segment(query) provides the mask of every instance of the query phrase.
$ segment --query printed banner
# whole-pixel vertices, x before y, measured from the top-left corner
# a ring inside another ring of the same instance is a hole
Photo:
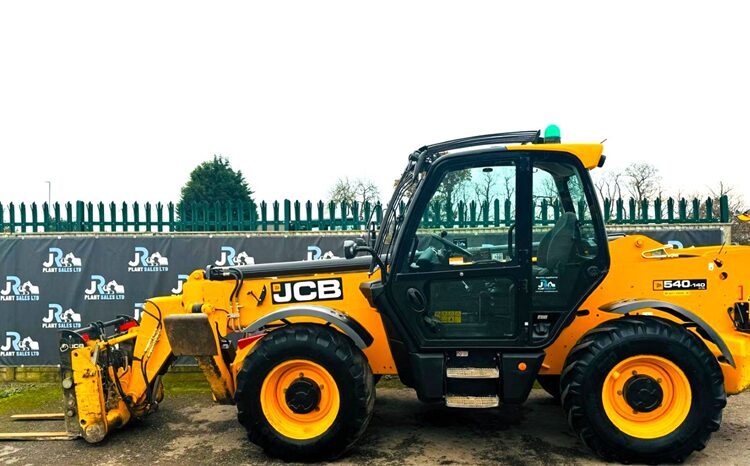
[[[152,297],[182,293],[182,285],[191,271],[211,265],[221,266],[321,259],[343,255],[342,246],[346,236],[286,236],[246,237],[165,236],[141,237],[17,237],[0,238],[0,366],[58,365],[58,330],[80,328],[92,322],[110,320],[120,314],[139,318],[145,300]]]
[[[113,237],[73,236],[8,237],[0,238],[0,365],[12,366],[29,365],[57,365],[59,361],[57,344],[59,330],[80,328],[90,322],[111,320],[119,314],[138,318],[147,298],[181,293],[183,284],[191,271],[211,265],[219,266],[320,259],[342,255],[344,235],[322,235],[254,236],[183,236]],[[723,241],[721,229],[701,230],[651,230],[645,233],[659,241],[681,247],[719,244]]]

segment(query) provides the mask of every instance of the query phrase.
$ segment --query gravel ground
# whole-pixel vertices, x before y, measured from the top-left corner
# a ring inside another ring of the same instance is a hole
[[[373,465],[418,464],[463,465],[588,465],[601,463],[569,430],[560,408],[542,390],[534,390],[522,413],[522,420],[519,424],[503,412],[458,410],[421,404],[411,390],[399,388],[379,388],[373,420],[366,433],[353,450],[337,464]],[[88,465],[154,464],[171,465],[214,464],[278,464],[264,456],[263,452],[247,441],[243,429],[236,421],[236,407],[215,405],[206,392],[170,393],[158,412],[144,420],[113,433],[100,445],[88,445],[84,441],[0,442],[0,463],[19,465],[33,464]],[[686,463],[692,465],[750,465],[750,393],[729,398],[721,430],[715,434],[704,451],[693,454]],[[55,421],[33,423],[29,428],[61,431],[62,423]],[[12,423],[3,418],[0,422],[0,431],[22,430],[27,423]],[[55,409],[55,402],[39,408]],[[26,407],[18,411],[30,412]]]

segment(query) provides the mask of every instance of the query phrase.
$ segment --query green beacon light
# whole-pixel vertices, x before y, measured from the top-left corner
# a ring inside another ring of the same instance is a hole
[[[547,126],[544,132],[544,143],[560,143],[561,141],[560,128],[556,125],[552,124]]]

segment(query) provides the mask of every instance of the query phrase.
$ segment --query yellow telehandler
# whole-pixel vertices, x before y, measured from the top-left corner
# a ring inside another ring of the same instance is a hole
[[[177,356],[194,356],[218,403],[237,405],[239,422],[247,429],[250,440],[274,458],[307,461],[336,459],[359,439],[372,416],[377,378],[394,373],[424,401],[459,409],[492,409],[501,405],[518,406],[526,400],[535,381],[559,398],[573,431],[602,458],[626,462],[680,461],[703,447],[720,424],[727,395],[739,393],[750,385],[749,247],[727,245],[674,249],[641,235],[608,237],[589,171],[603,165],[602,144],[562,144],[554,126],[545,131],[502,133],[459,139],[422,147],[411,154],[378,228],[371,228],[366,239],[344,243],[344,259],[223,267],[193,271],[179,296],[150,298],[138,322],[124,317],[61,333],[60,350],[66,432],[45,434],[100,442],[111,430],[151,413],[164,398],[160,379]],[[482,228],[459,201],[476,192],[503,192],[506,203],[481,202],[480,214],[494,226]]]

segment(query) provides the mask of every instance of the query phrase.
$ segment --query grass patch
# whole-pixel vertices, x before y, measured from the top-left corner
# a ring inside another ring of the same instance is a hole
[[[58,405],[62,405],[62,390],[58,383],[11,383],[0,385],[0,413],[4,414],[14,412],[40,412],[51,406]]]
[[[380,389],[384,388],[401,389],[408,388],[402,383],[397,375],[383,375],[377,383],[377,388]]]
[[[0,399],[2,399],[10,397],[17,394],[21,391],[20,388],[16,387],[0,387]]]
[[[201,378],[196,380],[194,377],[182,377],[182,374],[168,374],[164,375],[163,382],[166,395],[175,394],[204,393],[210,393],[210,388],[206,380],[205,380],[200,373]]]

